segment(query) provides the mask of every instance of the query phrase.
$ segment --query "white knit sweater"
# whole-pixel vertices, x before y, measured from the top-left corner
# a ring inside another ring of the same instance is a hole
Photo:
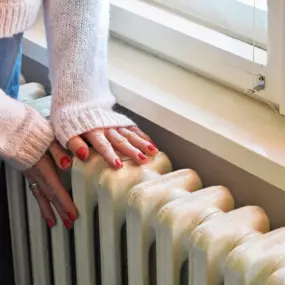
[[[44,5],[45,20],[49,57],[49,65],[51,78],[53,98],[51,116],[51,122],[55,135],[64,147],[69,139],[94,128],[125,126],[129,126],[134,124],[130,119],[111,110],[116,100],[110,92],[107,70],[107,51],[109,12],[109,0],[0,0],[0,37],[10,37],[29,28],[35,23],[40,7]],[[53,138],[51,128],[43,118],[35,111],[21,103],[9,98],[0,89],[0,156],[7,160],[19,169],[25,169],[36,163],[47,149]]]

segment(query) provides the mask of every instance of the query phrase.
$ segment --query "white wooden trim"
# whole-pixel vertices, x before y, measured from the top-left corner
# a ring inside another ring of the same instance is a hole
[[[265,97],[270,98],[274,98],[274,102],[279,102],[280,108],[280,113],[285,116],[285,5],[284,0],[269,0],[268,3],[268,61],[266,71],[266,82]]]

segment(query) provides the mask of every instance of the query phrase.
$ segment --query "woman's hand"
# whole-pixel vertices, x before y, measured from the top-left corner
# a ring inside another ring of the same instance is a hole
[[[96,151],[109,163],[109,165],[115,168],[121,168],[123,165],[115,150],[128,157],[138,164],[145,164],[149,161],[145,155],[153,156],[157,154],[158,150],[150,138],[137,127],[133,126],[128,128],[115,128],[95,129],[85,133],[83,135],[72,138],[68,143],[69,150],[81,160],[87,160],[89,156],[89,149],[87,142],[91,144]]]
[[[32,186],[31,189],[39,205],[41,212],[50,228],[56,225],[56,218],[51,206],[51,203],[58,213],[67,229],[71,228],[73,222],[77,219],[78,215],[76,208],[70,196],[62,184],[56,171],[55,164],[61,169],[66,170],[71,167],[72,161],[66,152],[57,142],[53,142],[49,149],[49,153],[45,154],[37,164],[31,168],[24,171],[24,175]]]

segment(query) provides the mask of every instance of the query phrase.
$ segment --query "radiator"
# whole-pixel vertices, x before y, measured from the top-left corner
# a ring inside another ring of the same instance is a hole
[[[14,265],[15,279],[16,285],[126,285],[176,285],[180,284],[197,285],[270,285],[285,284],[285,228],[269,232],[269,220],[262,208],[255,206],[248,206],[236,209],[229,189],[222,186],[203,188],[199,176],[194,170],[188,169],[173,171],[170,161],[164,153],[160,153],[146,165],[138,166],[123,156],[124,168],[120,170],[112,170],[99,155],[92,153],[91,159],[84,163],[74,158],[72,170],[62,178],[78,208],[80,218],[76,221],[72,230],[67,231],[59,220],[55,228],[49,230],[41,216],[37,204],[21,174],[5,164]],[[49,111],[50,97],[25,94],[23,98],[46,115]]]

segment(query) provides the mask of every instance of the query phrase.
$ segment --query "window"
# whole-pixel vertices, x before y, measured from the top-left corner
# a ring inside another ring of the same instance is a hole
[[[249,43],[253,43],[258,46],[262,47],[266,47],[267,39],[267,0],[190,0],[151,0],[153,2],[177,11],[195,21],[198,21],[204,25],[233,37]]]
[[[112,5],[111,18],[111,33],[120,39],[170,61],[183,67],[251,96],[279,107],[281,113],[285,115],[285,53],[285,5],[282,0],[251,0],[147,0],[143,1],[135,0],[111,0]]]

